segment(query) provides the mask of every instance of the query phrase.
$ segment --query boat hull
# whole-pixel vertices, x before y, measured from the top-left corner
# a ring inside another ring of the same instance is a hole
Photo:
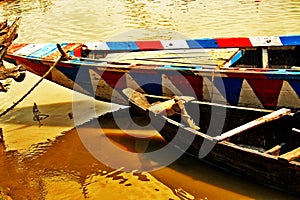
[[[150,117],[152,125],[168,143],[173,143],[176,136],[175,140],[181,142],[175,146],[182,150],[182,147],[191,146],[184,152],[216,166],[253,181],[298,195],[300,195],[300,164],[299,160],[289,161],[280,157],[282,155],[300,146],[300,135],[291,131],[293,127],[299,128],[299,116],[294,116],[288,115],[284,117],[241,133],[226,140],[220,141],[210,141],[200,136],[195,134],[193,141],[189,141],[193,133],[187,130],[184,126],[169,122],[163,117],[144,110],[132,102],[131,105],[132,113]],[[227,131],[270,113],[270,111],[264,110],[253,110],[225,107],[218,105],[200,104],[200,113],[201,119],[199,124],[201,132],[207,133],[210,128],[221,122],[214,119],[220,119],[219,115],[223,115],[226,111],[226,118],[224,124],[221,129],[216,128],[210,131],[211,136],[217,136]],[[268,154],[267,150],[279,144],[282,145],[281,152],[276,155]],[[221,111],[211,118],[213,110]]]
[[[288,107],[294,109],[300,109],[300,69],[293,66],[300,66],[299,53],[300,37],[296,36],[286,37],[230,38],[199,40],[178,41],[136,42],[115,42],[83,44],[79,43],[62,43],[62,49],[70,54],[74,59],[59,62],[46,78],[68,88],[76,90],[94,96],[96,99],[123,104],[127,101],[121,91],[125,88],[131,88],[149,94],[166,96],[181,95],[193,96],[198,100],[236,106],[242,106],[258,108],[276,109],[282,107]],[[30,71],[41,76],[45,74],[60,54],[55,44],[14,44],[9,49],[6,57],[8,61],[23,65]],[[264,49],[269,49],[269,55],[265,57],[270,62],[262,63]],[[162,57],[155,57],[154,52],[160,52]],[[163,44],[159,46],[150,46],[159,43]],[[130,53],[134,54],[131,58],[127,58]],[[93,48],[87,50],[87,45]],[[152,53],[145,56],[145,52]],[[269,66],[271,68],[259,68]]]
[[[148,68],[101,67],[94,65],[86,65],[83,71],[81,63],[72,62],[74,63],[59,63],[47,78],[48,79],[68,88],[77,90],[93,96],[97,99],[105,101],[123,104],[126,102],[121,91],[128,87],[141,91],[148,94],[168,96],[179,95],[186,95],[195,97],[198,101],[205,101],[230,105],[235,106],[244,106],[248,107],[274,109],[282,107],[289,107],[295,109],[300,108],[300,71],[278,70],[261,70],[239,69],[217,70],[202,69],[196,70],[175,68],[175,70],[170,69]],[[37,61],[33,59],[23,58],[11,57],[12,60],[17,60],[17,63],[25,65],[28,70],[41,76],[45,74],[53,62]]]

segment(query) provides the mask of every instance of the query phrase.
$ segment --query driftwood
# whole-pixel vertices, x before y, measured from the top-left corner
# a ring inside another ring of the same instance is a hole
[[[18,36],[17,31],[19,27],[20,23],[20,17],[19,17],[9,26],[6,19],[4,22],[0,22],[0,80],[7,80],[8,78],[12,78],[17,81],[22,81],[25,77],[25,68],[21,66],[14,66],[7,68],[3,63],[3,59],[5,56],[9,47],[12,43]],[[0,82],[0,91],[7,91],[7,85],[9,85],[9,82],[4,83],[4,84]]]

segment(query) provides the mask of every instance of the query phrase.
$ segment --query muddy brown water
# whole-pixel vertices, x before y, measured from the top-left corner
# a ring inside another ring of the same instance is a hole
[[[165,167],[149,173],[129,173],[110,168],[93,157],[83,144],[77,133],[77,129],[71,129],[74,125],[67,116],[72,110],[72,103],[64,101],[66,91],[51,93],[55,90],[60,91],[56,87],[49,92],[50,85],[36,91],[31,94],[27,104],[15,109],[17,113],[9,116],[1,121],[0,127],[4,127],[5,143],[0,144],[0,189],[15,199],[177,199],[181,198],[210,199],[297,199],[293,195],[254,183],[243,178],[233,175],[187,155],[183,155],[174,162]],[[140,0],[87,0],[84,4],[80,1],[62,0],[5,0],[0,2],[0,20],[9,19],[10,23],[18,16],[22,17],[17,42],[31,43],[36,42],[41,43],[74,41],[78,42],[108,40],[163,39],[172,39],[214,37],[281,35],[299,34],[300,10],[300,0],[288,0],[284,1],[276,0],[271,1],[263,0],[217,0],[213,1],[199,0],[158,0],[154,1]],[[155,149],[166,145],[161,137],[156,133],[149,139],[134,138],[132,135],[146,132],[139,130],[132,130],[133,134],[124,134],[109,120],[104,120],[107,126],[112,125],[104,131],[110,138],[114,145],[128,151],[142,150],[144,143]],[[41,111],[50,114],[49,118],[43,121],[43,127],[38,127],[36,122],[32,121],[31,104],[36,101]],[[14,96],[31,87],[27,85],[15,91],[12,95],[1,101],[1,109],[7,107]],[[92,120],[85,128],[90,135],[97,130],[99,125],[97,120]],[[176,194],[179,188],[188,193],[183,196]],[[49,101],[55,98],[56,102]],[[109,148],[106,153],[110,155]]]
[[[36,153],[27,154],[16,151],[5,151],[5,143],[1,145],[0,160],[0,184],[5,192],[9,194],[13,199],[194,199],[297,199],[296,196],[261,185],[252,182],[224,171],[187,155],[184,155],[170,165],[151,172],[125,172],[120,169],[112,169],[93,157],[83,144],[77,132],[77,129],[72,129],[52,141],[46,142],[35,146]],[[93,120],[79,127],[85,130],[85,134],[92,134],[97,131],[97,126],[101,125],[102,129],[111,142],[120,148],[132,152],[139,152],[136,146],[137,140],[145,140],[148,145],[147,151],[152,151],[164,147],[166,144],[162,138],[154,131],[151,137],[140,139],[122,132],[114,122],[109,116]],[[183,196],[175,191],[181,189],[188,193]],[[142,118],[136,118],[141,123],[148,123]],[[119,155],[109,155],[116,158]],[[109,149],[105,150],[109,154]]]

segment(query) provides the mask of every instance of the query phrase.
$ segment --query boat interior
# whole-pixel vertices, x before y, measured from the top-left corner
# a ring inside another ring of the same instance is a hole
[[[225,107],[222,105],[210,105],[206,103],[199,104],[200,116],[199,125],[201,133],[207,133],[211,122],[214,123],[218,123],[218,119],[225,117],[224,125],[221,131],[221,137],[232,130],[245,125],[248,123],[250,128],[237,133],[229,137],[223,137],[224,141],[232,143],[239,146],[263,153],[284,158],[290,161],[296,161],[300,162],[300,114],[299,112],[283,115],[279,115],[265,122],[252,127],[250,126],[252,122],[257,121],[257,119],[272,113],[273,111],[268,110],[231,107]],[[186,110],[194,109],[193,106],[190,108],[186,103]],[[225,112],[225,116],[221,116],[224,114]]]
[[[101,60],[104,62],[111,62],[115,64],[155,65],[189,66],[200,66],[204,68],[249,68],[282,69],[287,69],[300,70],[300,46],[281,46],[259,47],[235,48],[218,48],[196,49],[178,49],[168,50],[156,49],[143,51],[139,50],[128,51],[120,50],[100,50],[94,47],[83,46],[81,50],[82,59],[83,58],[94,60]]]
[[[243,50],[243,56],[231,67],[247,67],[251,66],[255,68],[257,67],[260,68],[264,68],[264,67],[276,69],[292,69],[299,70],[300,68],[300,47],[298,46],[283,46],[279,47],[273,46],[275,47],[262,48],[264,47],[256,48],[248,48]],[[264,61],[264,56],[266,60],[268,61]],[[264,62],[268,62],[266,63],[264,65]]]
[[[195,138],[197,144],[194,148],[199,149],[198,145],[202,145],[203,139],[202,134],[208,134],[208,130],[215,124],[221,124],[220,128],[216,127],[213,131],[215,135],[213,137],[219,139],[219,142],[224,141],[228,142],[243,148],[278,157],[278,158],[283,160],[300,162],[300,112],[293,113],[288,109],[281,109],[276,111],[232,106],[225,106],[220,104],[216,104],[194,101],[190,101],[185,103],[184,102],[185,115],[188,115],[200,130],[193,130],[188,132],[193,132],[199,136]],[[169,119],[179,122],[190,130],[194,128],[182,120],[182,110],[177,113],[172,113],[166,112]],[[149,106],[157,104],[158,100],[163,103],[167,99],[160,99],[154,98],[150,95],[146,95],[148,102],[140,104],[145,109],[149,109]],[[169,105],[160,104],[161,108],[167,110]],[[198,121],[193,114],[193,113],[196,114],[199,119]],[[176,110],[175,106],[171,106],[172,110]],[[192,152],[196,150],[191,147],[190,151]],[[200,115],[194,112],[196,111],[200,111]],[[145,101],[140,99],[138,103]],[[262,123],[255,123],[258,121],[262,121]],[[166,138],[169,140],[173,138]],[[171,130],[175,132],[177,130]],[[232,134],[229,132],[235,132]]]

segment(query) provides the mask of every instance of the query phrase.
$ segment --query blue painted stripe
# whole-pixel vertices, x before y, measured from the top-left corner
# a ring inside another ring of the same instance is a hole
[[[246,41],[250,42],[249,38],[242,38],[237,37],[235,38],[201,38],[195,39],[181,40],[188,44],[188,47],[184,47],[181,49],[212,48],[223,48],[218,44],[218,40],[223,42],[225,41],[228,43],[231,39],[234,44],[233,43],[232,48],[237,47],[239,47],[239,45],[245,45],[243,44],[239,44],[239,40],[244,43],[246,39],[249,39]],[[113,41],[109,41],[105,43],[111,51],[112,50],[121,51],[121,50],[125,51],[140,50],[139,46],[136,43],[136,41],[125,41],[117,42]],[[300,45],[300,35],[292,35],[288,36],[278,36],[279,40],[280,39],[283,46],[294,45]],[[250,44],[246,44],[250,46],[252,45]],[[256,37],[252,37],[252,39],[255,38]],[[155,43],[157,42],[156,40]]]
[[[30,57],[34,57],[36,58],[45,57],[51,54],[57,50],[57,45],[55,44],[50,44],[29,55],[27,56]],[[64,43],[60,45],[63,47],[66,46],[67,43]]]
[[[224,78],[220,77],[215,77],[213,82],[215,86],[223,97],[225,98],[230,105],[236,106],[238,103],[242,86],[243,80],[243,78],[239,78],[225,77]]]
[[[50,44],[46,46],[45,46],[40,49],[29,55],[27,56],[30,57],[43,57],[41,56],[47,53],[55,48],[57,48],[56,44]]]
[[[232,59],[232,64],[239,60],[243,55],[242,52],[242,50],[238,51],[238,52]]]
[[[293,36],[281,36],[279,37],[284,47],[285,46],[296,45],[300,45],[300,35],[297,35]]]
[[[242,56],[242,50],[241,50],[237,52],[231,59],[229,63],[229,66],[228,67],[232,66],[233,64],[239,60]]]
[[[226,94],[226,98],[229,104],[233,106],[237,106],[239,101],[241,89],[242,88],[243,78],[239,78],[227,77],[229,78],[225,77],[227,78],[222,78],[223,83],[225,88]],[[216,86],[219,87],[221,86],[219,85]],[[217,89],[221,90],[219,88]]]
[[[203,38],[205,39],[186,40],[182,40],[184,41],[188,44],[188,48],[186,49],[192,48],[190,49],[201,48],[218,48],[217,40],[216,39],[208,38]],[[106,42],[106,43],[110,50],[140,50],[137,44],[133,41],[129,41],[127,42]]]
[[[161,86],[162,80],[162,76],[156,73],[154,74],[149,73],[151,74],[144,73],[146,74],[140,73],[130,73],[130,75],[136,82],[147,94],[158,95],[162,95],[162,84]]]
[[[285,69],[273,69],[275,70],[268,71],[263,74],[269,79],[280,80],[300,80],[300,72],[299,70]]]
[[[195,39],[196,42],[203,48],[217,48],[219,47],[216,39],[209,38],[206,38],[202,39]]]
[[[139,50],[139,48],[136,44],[135,42],[130,42],[131,41],[127,42],[106,42],[107,46],[111,49],[109,50]]]
[[[187,44],[188,44],[189,48],[194,49],[204,48],[196,41],[194,40],[186,40]]]
[[[298,80],[299,81],[295,80],[292,80],[288,81],[291,86],[294,90],[300,99],[300,81]]]

